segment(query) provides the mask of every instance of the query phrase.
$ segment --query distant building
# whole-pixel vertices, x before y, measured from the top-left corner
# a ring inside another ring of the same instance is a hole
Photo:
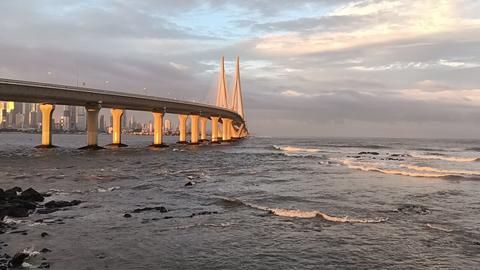
[[[84,131],[86,130],[86,121],[85,108],[83,107],[78,107],[76,111],[76,124],[77,130]]]
[[[105,118],[103,114],[100,117],[99,130],[100,132],[104,132],[106,131],[105,126]]]
[[[164,125],[164,133],[166,134],[170,134],[172,132],[172,128],[171,121],[168,119],[166,119]]]

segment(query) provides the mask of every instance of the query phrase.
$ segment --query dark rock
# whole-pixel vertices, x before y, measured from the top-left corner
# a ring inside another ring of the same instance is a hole
[[[14,234],[28,235],[28,232],[25,230],[20,230],[16,231],[12,231],[9,233]]]
[[[41,235],[41,237],[45,237],[49,235],[48,233],[44,232],[42,232]]]
[[[47,208],[60,208],[74,206],[78,205],[82,202],[78,200],[73,200],[69,202],[70,201],[53,201],[55,200],[47,202],[44,206]]]
[[[358,153],[358,155],[379,155],[379,153],[377,152],[362,152]]]
[[[53,252],[51,250],[47,248],[42,248],[44,249],[40,250],[40,253],[46,253]]]
[[[42,262],[38,268],[43,269],[50,268],[50,264],[47,262]]]
[[[20,192],[22,192],[22,189],[18,187],[13,187],[13,188],[5,190],[3,194],[7,199],[9,198],[13,198],[17,197],[17,193]]]
[[[431,212],[430,210],[425,207],[418,205],[409,204],[405,204],[393,211],[396,212],[397,212],[405,214],[418,214],[423,215],[430,214]]]
[[[102,259],[106,258],[106,255],[102,254],[97,254],[96,257],[100,259]]]
[[[147,211],[160,211],[161,213],[165,213],[169,211],[164,207],[162,206],[158,207],[147,207],[133,210],[132,212],[135,213],[139,213]]]
[[[39,193],[33,189],[31,188],[29,188],[21,193],[19,197],[24,200],[34,202],[42,202],[44,201],[44,197]]]
[[[122,216],[126,218],[131,218],[132,216],[133,215],[127,213]]]
[[[25,260],[25,259],[29,257],[29,255],[25,253],[16,253],[13,258],[8,262],[8,266],[13,268],[17,268],[20,267]]]
[[[0,218],[3,218],[4,216],[17,217],[26,217],[29,215],[30,211],[36,208],[36,204],[16,199],[12,200],[7,202],[0,203]]]
[[[195,185],[194,184],[194,182],[192,181],[190,181],[185,184],[186,187],[191,186]]]

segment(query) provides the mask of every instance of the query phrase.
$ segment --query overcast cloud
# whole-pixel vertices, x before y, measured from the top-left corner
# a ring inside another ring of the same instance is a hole
[[[81,1],[65,0],[23,1],[5,0],[0,2],[0,77],[74,84],[77,78],[91,87],[208,102],[213,102],[219,59],[224,54],[227,60],[227,71],[232,73],[235,56],[240,55],[245,108],[249,128],[255,135],[301,136],[378,136],[401,137],[480,137],[480,2],[472,0],[383,1],[379,0],[341,1],[246,0],[242,1],[198,0]]]

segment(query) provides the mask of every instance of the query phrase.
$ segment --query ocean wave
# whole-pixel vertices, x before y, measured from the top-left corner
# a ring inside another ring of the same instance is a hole
[[[410,165],[406,164],[403,164],[399,166],[401,166],[411,170],[419,171],[428,172],[440,173],[448,175],[480,175],[480,171],[457,170],[448,170],[435,168],[423,166]]]
[[[273,147],[274,149],[286,152],[294,152],[313,153],[317,153],[321,151],[321,149],[313,148],[305,148],[290,146],[281,146],[273,145]]]
[[[452,229],[448,229],[444,228],[434,225],[428,224],[427,222],[426,226],[427,228],[436,230],[446,232],[453,232],[453,230]]]
[[[427,155],[417,154],[411,154],[412,157],[420,159],[439,160],[455,162],[479,162],[480,160],[480,158],[476,157],[459,157],[453,156],[437,155],[431,154]]]
[[[417,177],[438,178],[444,177],[451,176],[451,174],[440,173],[430,172],[416,172],[400,170],[392,169],[388,169],[380,168],[379,166],[375,166],[370,164],[361,163],[363,164],[357,163],[353,163],[353,162],[349,160],[345,160],[341,162],[349,168],[363,171],[374,172],[378,172],[386,174],[397,175]]]
[[[317,218],[321,218],[327,221],[341,223],[381,223],[386,222],[389,218],[354,218],[347,216],[340,217],[336,216],[329,215],[325,213],[318,211],[309,211],[293,209],[275,208],[271,208],[248,203],[242,201],[237,199],[226,198],[222,198],[223,202],[229,204],[246,206],[251,208],[260,210],[265,211],[276,216],[292,218],[299,218],[306,219]]]

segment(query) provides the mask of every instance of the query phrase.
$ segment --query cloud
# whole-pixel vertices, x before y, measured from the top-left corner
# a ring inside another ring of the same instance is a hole
[[[147,94],[207,102],[215,96],[219,57],[226,56],[228,86],[231,90],[234,60],[237,55],[241,57],[241,74],[247,120],[252,131],[257,134],[297,135],[388,136],[480,136],[479,116],[480,56],[478,49],[480,45],[480,2],[471,0],[409,1],[356,0],[286,1],[247,0],[243,1],[197,0],[112,0],[87,1],[57,0],[34,1],[28,4],[8,0],[0,2],[0,77],[75,84],[78,79],[91,87],[141,93],[147,88]]]
[[[299,97],[306,96],[306,94],[298,92],[299,91],[290,90],[286,90],[282,92],[281,91],[281,95],[287,97]]]

